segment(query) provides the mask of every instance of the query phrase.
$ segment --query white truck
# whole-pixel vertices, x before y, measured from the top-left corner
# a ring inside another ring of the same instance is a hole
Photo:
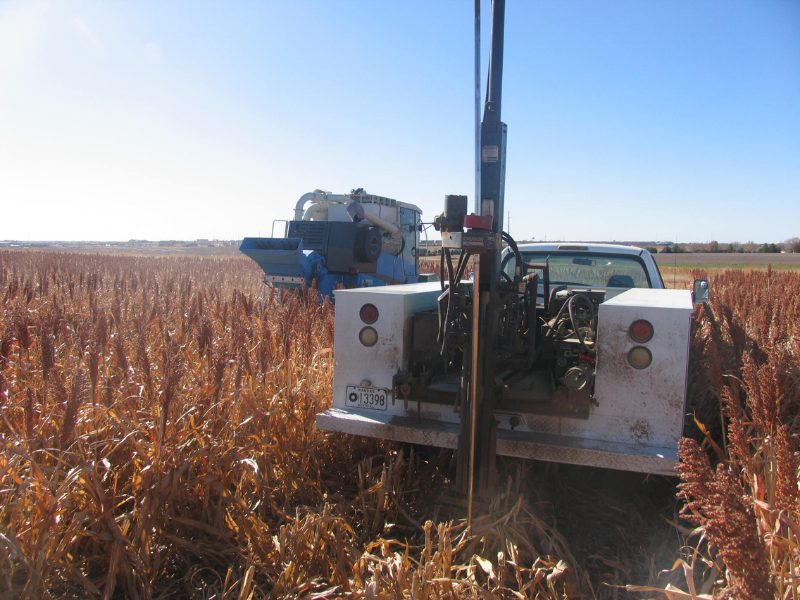
[[[528,244],[504,250],[501,266],[505,284],[512,289],[495,318],[499,328],[496,347],[495,392],[490,414],[495,422],[495,453],[503,455],[651,473],[673,474],[684,421],[693,295],[689,290],[666,290],[653,257],[645,249],[611,244]],[[449,294],[450,281],[336,291],[335,354],[333,406],[316,417],[320,429],[456,449],[470,384],[463,369],[468,360],[469,308],[472,283],[460,281],[465,293],[454,297]]]
[[[336,292],[335,355],[333,407],[317,415],[317,426],[322,429],[457,449],[456,490],[468,495],[468,514],[471,520],[473,495],[492,493],[496,479],[497,454],[642,472],[672,474],[684,420],[692,311],[692,292],[666,289],[651,255],[643,249],[603,244],[518,245],[504,230],[507,126],[501,119],[505,0],[492,0],[489,66],[482,122],[476,125],[474,213],[468,215],[466,195],[446,195],[444,212],[433,222],[442,235],[442,282]],[[476,117],[482,95],[476,59]],[[476,58],[480,55],[480,27],[476,27]],[[472,265],[474,281],[464,279],[468,266]],[[696,289],[707,294],[707,282],[697,282]]]

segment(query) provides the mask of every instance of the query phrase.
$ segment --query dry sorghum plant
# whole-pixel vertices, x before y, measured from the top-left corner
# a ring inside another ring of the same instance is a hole
[[[719,399],[721,417],[706,430],[718,430],[715,458],[719,462],[715,472],[696,444],[686,441],[681,447],[681,494],[687,501],[683,515],[703,532],[712,546],[706,561],[715,566],[705,571],[705,588],[722,597],[749,599],[772,598],[796,598],[800,593],[800,507],[798,503],[799,466],[797,440],[800,433],[800,273],[775,271],[769,268],[765,271],[727,271],[712,279],[713,299],[699,314],[698,333],[693,342],[703,373],[696,373],[694,394],[697,401],[699,393]],[[711,419],[711,412],[704,410],[701,419]],[[699,404],[709,406],[701,397]]]
[[[463,597],[527,586],[526,596],[559,597],[579,584],[577,566],[562,559],[570,554],[554,530],[533,514],[518,494],[478,522],[469,535],[462,520],[425,523],[430,497],[444,487],[449,456],[409,454],[389,443],[317,432],[315,414],[328,405],[332,379],[333,307],[318,304],[314,290],[306,296],[262,288],[258,268],[247,259],[105,257],[64,253],[0,252],[0,392],[3,398],[0,425],[0,594],[22,598],[93,597],[151,598],[160,596],[236,598],[356,593]],[[485,553],[492,561],[471,558]]]
[[[153,258],[0,251],[0,578],[0,594],[14,598],[111,597],[256,598],[268,597],[427,598],[616,598],[623,584],[677,582],[676,573],[658,576],[672,562],[682,542],[662,519],[675,505],[653,507],[632,492],[645,484],[629,477],[623,487],[610,473],[507,461],[502,472],[508,485],[468,532],[461,512],[443,510],[434,498],[447,489],[452,473],[452,453],[401,447],[392,443],[316,431],[315,414],[329,405],[333,364],[333,307],[299,295],[262,287],[259,268],[248,259]],[[707,398],[727,397],[725,429],[744,455],[725,455],[728,477],[775,570],[797,516],[790,475],[795,472],[796,397],[785,389],[797,383],[797,369],[785,368],[800,349],[794,329],[785,329],[789,308],[777,321],[742,313],[738,296],[724,300],[726,285],[746,286],[744,280],[714,282],[718,300],[700,316],[694,342],[707,361],[695,370],[696,390],[707,381]],[[778,427],[765,417],[759,431],[752,417],[751,394],[764,407],[774,406]],[[723,551],[708,557],[725,569]],[[720,591],[728,584],[722,574],[713,581]],[[789,585],[772,576],[778,594]],[[774,454],[777,466],[758,466]],[[746,469],[761,477],[751,483]],[[762,383],[761,376],[784,377]]]

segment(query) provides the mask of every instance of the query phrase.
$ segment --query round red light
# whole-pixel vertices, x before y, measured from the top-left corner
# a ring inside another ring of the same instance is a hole
[[[371,324],[376,322],[378,318],[379,314],[378,309],[372,304],[366,304],[361,307],[359,315],[362,321],[367,324]]]
[[[654,336],[654,328],[650,322],[642,319],[634,322],[631,326],[629,332],[630,337],[637,343],[644,343],[649,341]]]

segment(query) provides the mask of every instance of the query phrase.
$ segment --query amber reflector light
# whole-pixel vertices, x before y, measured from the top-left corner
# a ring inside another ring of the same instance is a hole
[[[378,336],[376,330],[371,327],[363,327],[359,334],[359,339],[362,344],[368,347],[374,346],[378,340]]]
[[[631,366],[637,369],[644,369],[650,366],[652,362],[652,353],[645,347],[639,346],[632,349],[628,354],[628,361]]]

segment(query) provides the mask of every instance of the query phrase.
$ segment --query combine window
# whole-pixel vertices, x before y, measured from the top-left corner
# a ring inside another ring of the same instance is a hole
[[[405,242],[402,254],[403,260],[417,267],[418,261],[417,257],[419,244],[419,213],[410,209],[400,208],[400,212],[401,228]]]
[[[596,253],[556,253],[526,252],[522,251],[522,258],[525,263],[541,264],[549,262],[550,285],[569,285],[610,288],[648,288],[652,287],[644,265],[638,256],[625,257]],[[512,278],[515,267],[515,257],[510,253],[503,265],[503,271]],[[542,276],[541,270],[528,268],[526,272],[537,272]]]

